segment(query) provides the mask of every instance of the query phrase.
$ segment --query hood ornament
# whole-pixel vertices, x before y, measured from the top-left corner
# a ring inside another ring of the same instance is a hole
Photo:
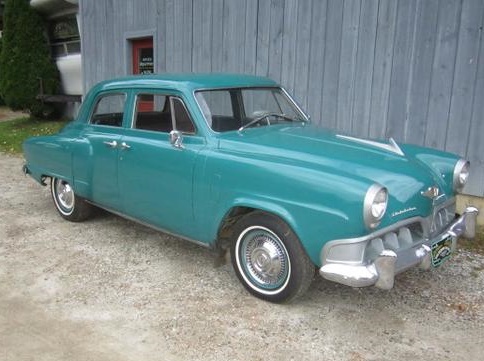
[[[428,190],[422,191],[421,190],[421,194],[426,197],[433,200],[439,196],[440,192],[439,188],[436,186],[432,186],[427,189]]]
[[[363,144],[369,145],[374,147],[388,151],[398,155],[403,156],[405,155],[403,151],[392,137],[390,137],[388,141],[390,143],[383,143],[371,140],[364,139],[348,136],[337,134],[336,136],[339,138],[356,142]]]

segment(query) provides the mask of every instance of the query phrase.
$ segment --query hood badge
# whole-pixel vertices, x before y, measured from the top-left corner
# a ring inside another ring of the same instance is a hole
[[[439,188],[436,186],[431,186],[426,190],[421,192],[422,195],[432,200],[436,199],[439,196],[440,192]]]
[[[405,208],[405,209],[393,212],[391,215],[393,217],[399,216],[403,214],[417,210],[417,208],[415,207],[408,207],[410,208]]]

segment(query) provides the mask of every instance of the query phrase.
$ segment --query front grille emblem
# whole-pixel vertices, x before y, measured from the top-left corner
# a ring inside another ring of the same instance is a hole
[[[431,186],[433,187],[429,187],[426,191],[422,191],[421,194],[424,196],[433,200],[439,196],[440,192],[439,188],[436,186]]]

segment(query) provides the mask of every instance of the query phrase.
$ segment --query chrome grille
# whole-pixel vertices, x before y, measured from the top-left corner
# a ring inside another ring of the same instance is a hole
[[[436,207],[434,210],[432,221],[430,228],[430,234],[433,235],[441,232],[444,228],[450,224],[455,217],[455,203],[451,203],[440,207]]]
[[[370,262],[380,255],[383,250],[391,250],[397,252],[402,249],[407,249],[413,246],[414,244],[419,243],[423,240],[423,232],[421,222],[416,222],[402,227],[395,231],[386,233],[379,237],[372,239],[369,241],[365,250],[365,261]]]

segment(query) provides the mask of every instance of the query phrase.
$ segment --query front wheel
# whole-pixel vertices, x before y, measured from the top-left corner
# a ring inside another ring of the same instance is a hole
[[[64,219],[75,222],[79,222],[88,218],[92,213],[93,206],[80,197],[76,195],[73,188],[67,181],[55,177],[51,179],[51,194],[57,210]]]
[[[277,217],[263,212],[253,212],[241,218],[235,226],[231,252],[232,263],[239,279],[246,289],[255,296],[268,301],[277,303],[286,302],[304,293],[309,286],[314,276],[315,268],[302,247],[298,238],[288,225]]]

